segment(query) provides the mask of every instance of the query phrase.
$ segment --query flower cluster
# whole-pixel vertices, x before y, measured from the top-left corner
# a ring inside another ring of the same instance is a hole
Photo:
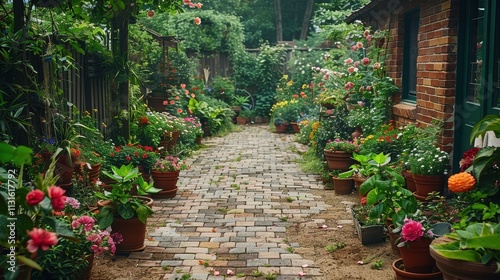
[[[183,170],[187,170],[191,167],[187,164],[185,160],[181,161],[178,157],[171,156],[167,156],[164,158],[160,158],[162,159],[157,160],[153,167],[153,171],[160,172],[177,172]]]
[[[96,256],[106,255],[113,256],[116,251],[116,244],[121,243],[123,239],[119,233],[115,233],[111,234],[109,230],[99,230],[97,225],[95,224],[96,220],[92,217],[87,215],[84,215],[79,217],[75,216],[72,217],[71,227],[75,233],[76,236],[81,239],[80,241],[84,251],[87,253],[92,253]]]
[[[121,146],[115,146],[112,150],[107,158],[108,164],[114,166],[118,166],[131,164],[131,162],[135,166],[140,166],[147,170],[149,170],[157,159],[158,155],[151,146],[145,146],[128,144]]]
[[[448,171],[449,161],[449,154],[436,147],[432,148],[432,147],[426,150],[415,148],[411,151],[409,156],[408,163],[410,170],[413,174],[426,175],[446,175]]]
[[[476,147],[474,147],[464,152],[462,159],[459,162],[460,170],[463,172],[473,164],[476,155],[480,150],[480,149]]]
[[[359,150],[359,145],[357,141],[339,140],[341,139],[337,138],[333,141],[328,141],[325,147],[325,151],[343,151],[347,153],[358,152]]]

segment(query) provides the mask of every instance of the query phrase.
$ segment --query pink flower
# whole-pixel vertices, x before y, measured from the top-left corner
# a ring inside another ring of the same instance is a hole
[[[369,30],[365,30],[363,34],[365,38],[366,37],[369,35],[370,35],[370,31]]]
[[[412,219],[408,219],[402,227],[401,235],[403,239],[405,242],[412,241],[419,241],[424,234],[424,228],[420,222],[411,220]]]
[[[191,2],[191,0],[183,0],[184,5],[189,5]]]
[[[37,189],[29,192],[26,196],[26,201],[28,205],[32,206],[37,205],[43,200],[45,195],[43,191]]]
[[[359,65],[359,61],[355,61],[357,62],[354,62],[353,66],[354,64],[354,67],[358,67]]]
[[[368,91],[371,91],[371,86],[366,86],[366,88],[364,88]]]
[[[54,211],[61,211],[64,209],[66,202],[65,190],[57,186],[50,186],[48,190],[48,196],[51,198],[52,202],[52,206]]]
[[[228,275],[233,275],[234,273],[232,270],[228,269],[226,273]]]
[[[354,71],[355,73],[355,67],[352,66],[348,68],[347,70],[351,75]]]
[[[201,9],[203,5],[203,4],[199,2],[194,5],[199,9]]]
[[[362,64],[365,65],[369,65],[370,61],[369,58],[366,57],[362,59]]]
[[[344,60],[345,65],[346,64],[349,64],[353,63],[353,59],[352,58],[348,58]]]
[[[169,104],[168,101],[169,100],[165,100],[164,102],[163,100],[163,105],[165,106]]]
[[[354,83],[350,82],[347,82],[344,86],[345,89],[348,90],[352,89],[354,87]]]
[[[382,65],[378,62],[374,63],[373,66],[374,70],[376,70],[380,68],[381,66]]]
[[[29,235],[31,239],[28,240],[27,245],[27,250],[31,253],[36,253],[40,247],[43,251],[47,251],[50,247],[56,245],[58,241],[57,235],[53,232],[47,231],[43,229],[37,228],[33,228],[33,230],[28,232],[28,236]]]
[[[84,215],[77,219],[73,221],[71,225],[73,229],[76,229],[83,225],[85,231],[90,231],[93,229],[95,221],[92,217]]]
[[[220,274],[220,272],[216,270],[214,270],[213,273],[214,276],[219,276]]]
[[[368,35],[367,37],[366,35],[366,39],[367,41],[371,41],[372,39],[372,35]]]
[[[355,45],[354,45],[350,48],[354,51],[355,51],[359,48]]]
[[[186,84],[182,83],[181,85],[180,83],[180,87],[183,89],[187,88],[186,87]]]
[[[357,42],[356,47],[357,45],[358,50],[359,49],[363,48],[363,43],[361,42]]]
[[[80,209],[80,202],[76,199],[72,197],[66,197],[66,204],[70,205],[73,209]]]
[[[201,19],[198,17],[196,17],[194,18],[194,22],[196,25],[200,25],[201,23]]]

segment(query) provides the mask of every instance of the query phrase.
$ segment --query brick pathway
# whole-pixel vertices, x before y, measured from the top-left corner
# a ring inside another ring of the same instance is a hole
[[[217,279],[254,279],[254,271],[259,271],[264,275],[278,273],[277,279],[321,279],[320,269],[310,260],[303,259],[299,254],[293,253],[293,247],[297,247],[301,244],[290,244],[286,238],[287,225],[297,219],[301,219],[320,212],[328,207],[321,199],[310,194],[310,189],[323,189],[323,184],[317,180],[317,176],[305,174],[293,160],[298,159],[297,149],[304,150],[303,146],[293,141],[294,134],[273,134],[263,125],[245,126],[243,132],[233,133],[222,138],[213,138],[205,139],[204,144],[209,146],[190,158],[191,170],[181,172],[177,196],[172,199],[156,200],[154,205],[155,215],[148,220],[148,237],[147,246],[144,251],[130,254],[129,259],[137,259],[138,266],[153,267],[160,272],[165,273],[164,279],[182,279],[182,275],[190,273],[192,279],[208,280]],[[227,277],[228,268],[234,272],[233,276]],[[214,276],[211,270],[220,272],[220,276]],[[306,276],[298,277],[303,272]],[[206,266],[199,262],[206,262]]]

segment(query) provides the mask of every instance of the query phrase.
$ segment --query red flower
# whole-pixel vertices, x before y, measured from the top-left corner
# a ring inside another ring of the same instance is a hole
[[[64,195],[66,191],[63,189],[57,186],[50,186],[48,190],[48,196],[51,198],[52,202],[52,206],[54,211],[61,211],[63,210],[65,206],[66,196]]]
[[[145,153],[145,154],[142,155],[142,158],[145,159],[149,156]]]
[[[33,228],[33,230],[29,232],[28,233],[31,239],[27,241],[27,250],[31,253],[36,253],[40,247],[43,251],[47,251],[50,247],[56,245],[58,241],[57,236],[54,232],[50,232],[43,229],[37,228]]]
[[[367,197],[362,197],[360,200],[361,205],[366,205],[367,203]]]
[[[139,120],[140,124],[148,124],[149,122],[148,118],[146,117],[141,117]]]
[[[26,196],[26,200],[27,204],[32,206],[37,205],[42,201],[45,195],[43,191],[37,189],[29,192]]]
[[[166,106],[169,104],[168,101],[169,100],[165,100],[164,102],[163,100],[163,105]]]
[[[119,153],[121,151],[120,147],[114,147],[115,152]]]
[[[126,159],[128,161],[132,160],[131,159],[131,157],[130,156],[126,156],[125,160]]]

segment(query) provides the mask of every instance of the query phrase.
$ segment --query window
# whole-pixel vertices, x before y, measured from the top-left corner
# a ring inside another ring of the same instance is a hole
[[[403,59],[402,96],[404,101],[416,101],[417,68],[418,44],[418,33],[420,21],[419,9],[409,11],[405,14],[404,23],[404,40]]]

